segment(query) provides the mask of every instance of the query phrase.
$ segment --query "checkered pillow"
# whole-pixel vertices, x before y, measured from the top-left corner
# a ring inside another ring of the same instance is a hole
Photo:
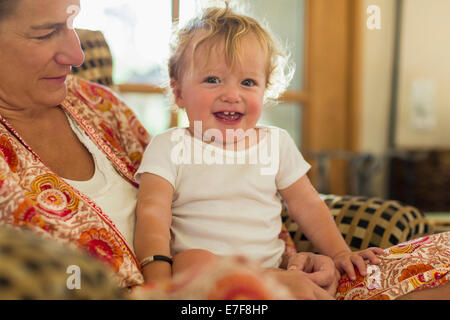
[[[430,223],[425,217],[417,208],[405,205],[397,201],[363,197],[351,196],[343,197],[328,195],[323,198],[329,208],[338,227],[345,240],[352,250],[361,250],[373,246],[387,248],[402,242],[417,238],[432,232]],[[295,244],[298,251],[316,251],[312,245],[298,228],[295,222],[287,215],[287,211],[283,210],[283,220]]]
[[[113,84],[112,75],[112,56],[108,45],[101,31],[94,31],[82,29],[76,29],[77,33],[80,39],[81,46],[85,55],[84,63],[79,67],[74,67],[71,72],[84,79],[107,86],[111,86]]]

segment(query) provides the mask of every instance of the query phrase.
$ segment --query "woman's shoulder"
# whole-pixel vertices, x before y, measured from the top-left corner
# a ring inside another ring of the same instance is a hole
[[[143,152],[143,148],[149,143],[150,135],[138,119],[132,110],[110,89],[102,85],[85,80],[71,74],[66,80],[67,92],[66,98],[61,104],[64,108],[84,130],[88,129],[100,134],[101,139],[106,141],[118,152],[126,151],[126,153],[136,159],[138,159],[137,154]],[[137,164],[138,161],[132,160]]]
[[[89,81],[73,75],[69,75],[66,80],[67,89],[67,93],[66,100],[77,100],[82,99],[87,105],[95,108],[101,111],[109,111],[113,105],[117,105],[120,101],[116,95],[111,89],[107,87],[100,84]]]
[[[81,116],[92,125],[96,126],[100,126],[103,131],[104,126],[110,127],[116,134],[121,130],[122,132],[128,130],[124,128],[130,128],[138,138],[147,144],[150,137],[148,133],[136,117],[134,113],[111,89],[100,84],[91,82],[80,78],[76,76],[69,75],[66,82],[67,88],[67,94],[65,100],[60,104],[72,114],[76,113]]]
[[[111,92],[111,89],[101,84],[84,79],[76,75],[70,74],[69,74],[66,79],[66,84],[70,91],[70,89],[72,89],[81,87],[86,86],[93,88],[95,88],[107,92],[105,91]]]

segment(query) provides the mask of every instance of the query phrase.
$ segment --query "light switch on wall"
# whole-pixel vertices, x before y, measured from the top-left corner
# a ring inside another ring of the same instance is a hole
[[[430,130],[434,128],[436,124],[435,105],[434,107],[435,99],[435,84],[433,80],[429,79],[417,79],[412,82],[411,87],[411,97],[409,110],[410,118],[410,124],[413,130]]]

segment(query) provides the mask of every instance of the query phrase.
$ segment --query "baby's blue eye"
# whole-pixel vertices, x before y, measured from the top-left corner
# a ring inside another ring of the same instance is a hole
[[[219,83],[219,79],[216,77],[208,77],[203,81],[207,83],[215,84]]]
[[[250,79],[246,79],[242,81],[241,84],[245,86],[254,86],[256,84],[254,80]]]

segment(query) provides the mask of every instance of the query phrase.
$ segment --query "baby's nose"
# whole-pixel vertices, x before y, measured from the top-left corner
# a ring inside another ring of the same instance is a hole
[[[241,96],[240,98],[239,90],[235,88],[227,88],[223,93],[221,96],[221,100],[222,102],[233,103],[237,103],[241,101]]]

